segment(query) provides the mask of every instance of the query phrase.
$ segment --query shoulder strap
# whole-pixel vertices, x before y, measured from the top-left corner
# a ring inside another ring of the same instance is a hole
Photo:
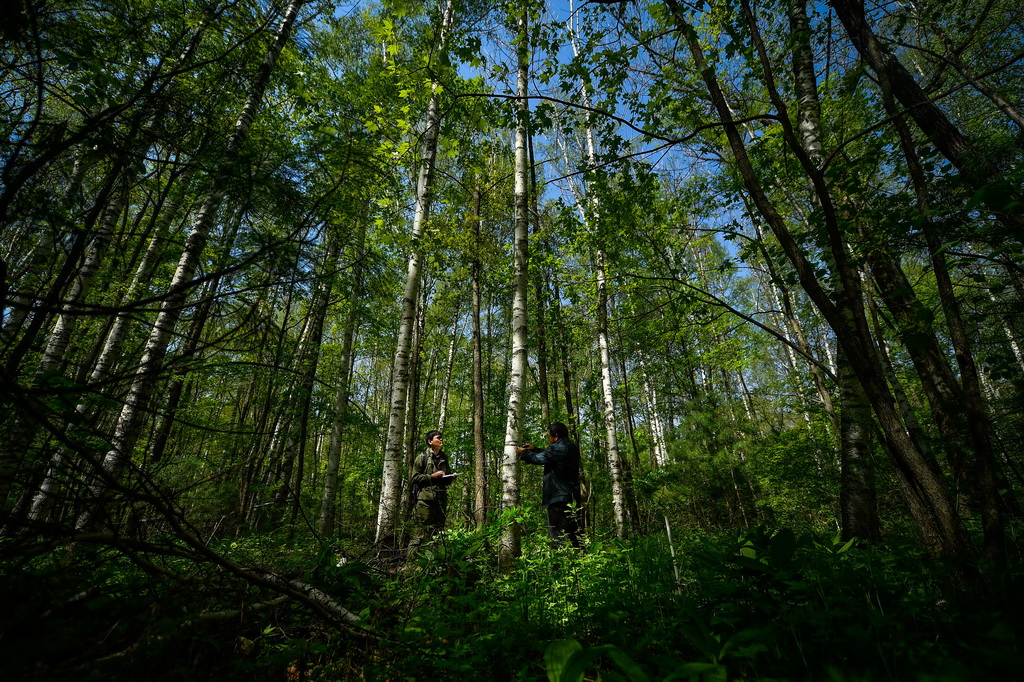
[[[419,466],[417,469],[417,473],[426,473],[427,457],[427,452],[425,451],[421,453]],[[412,486],[413,492],[417,492],[421,487],[423,487],[413,482]]]

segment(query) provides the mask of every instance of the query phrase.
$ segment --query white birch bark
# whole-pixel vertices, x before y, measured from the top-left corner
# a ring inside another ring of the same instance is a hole
[[[167,295],[163,302],[141,357],[136,374],[117,420],[110,447],[92,484],[91,498],[76,521],[76,528],[83,530],[94,525],[104,506],[105,498],[129,462],[143,425],[146,408],[189,289],[189,284],[194,277],[211,228],[228,185],[222,180],[228,176],[250,128],[257,109],[261,102],[277,59],[288,39],[303,0],[293,0],[287,7],[226,146],[223,161],[212,179],[211,188],[205,196],[186,241]]]
[[[48,374],[57,371],[62,363],[79,315],[79,305],[83,303],[106,252],[125,203],[125,193],[129,188],[123,187],[123,191],[115,190],[99,219],[97,229],[85,251],[83,259],[79,266],[66,300],[57,316],[33,379],[33,384],[39,386]],[[9,433],[0,447],[0,458],[4,461],[18,461],[25,455],[37,433],[39,425],[37,420],[15,412],[15,417]],[[111,171],[119,175],[123,168],[116,168]]]
[[[89,245],[68,297],[55,323],[38,369],[38,375],[55,369],[63,359],[79,316],[76,309],[85,299],[91,288],[92,281],[104,258],[129,195],[141,172],[141,166],[132,166],[130,160],[144,158],[157,123],[157,114],[153,114],[143,126],[138,143],[133,150],[125,155],[120,173],[132,167],[119,181],[122,186],[120,191],[115,191],[111,200],[102,214],[97,231]],[[184,63],[195,53],[205,32],[206,24],[204,20],[186,50],[178,56],[179,62]],[[173,88],[174,80],[167,82],[166,88]]]
[[[525,409],[523,398],[527,369],[527,318],[529,205],[528,186],[528,118],[529,112],[527,96],[528,62],[528,27],[525,11],[519,20],[517,55],[517,119],[514,155],[514,264],[512,310],[511,367],[509,383],[506,427],[501,471],[502,485],[502,512],[518,505],[520,500],[517,446],[522,440]],[[499,554],[500,561],[504,566],[520,554],[520,527],[512,522],[503,529]]]
[[[26,271],[21,280],[24,284],[18,288],[25,290],[33,282],[41,282],[47,266],[50,263],[57,240],[56,226],[50,224],[44,228],[38,242],[27,259]],[[0,310],[0,341],[5,345],[12,343],[29,313],[32,305],[32,297],[23,293],[9,292],[10,313],[6,314],[7,310]],[[68,209],[80,189],[87,171],[91,170],[95,162],[87,162],[81,158],[76,158],[67,183],[61,196],[60,205],[62,210]]]
[[[667,446],[665,436],[664,425],[658,408],[659,402],[657,391],[646,370],[644,362],[641,358],[640,363],[645,403],[647,408],[648,420],[651,433],[653,456],[656,466],[662,467],[668,464]]]
[[[613,516],[616,526],[616,534],[622,538],[627,532],[630,526],[626,493],[624,465],[619,448],[617,437],[608,332],[608,301],[606,277],[606,254],[601,248],[596,253],[597,274],[597,315],[598,323],[597,332],[600,357],[600,364],[602,391],[602,411],[609,470],[612,482],[612,496]]]
[[[171,223],[184,201],[195,166],[189,163],[186,169],[178,180],[179,186],[172,199],[163,209],[154,235],[138,267],[123,301],[130,302],[135,300],[149,281],[158,263],[166,235]],[[133,316],[129,313],[119,313],[106,337],[103,348],[89,375],[88,384],[94,384],[108,377],[111,367],[118,359],[123,339]],[[85,406],[80,404],[77,408],[79,412],[84,412]]]
[[[1024,353],[1022,353],[1020,346],[1012,330],[1007,324],[1004,316],[999,316],[1002,328],[1007,339],[1012,352],[1019,366],[1024,370]],[[996,297],[989,289],[988,293],[990,300],[995,304],[999,303]]]
[[[625,464],[622,459],[617,437],[608,327],[608,304],[606,254],[599,246],[595,254],[597,297],[597,336],[599,349],[602,392],[601,410],[602,414],[608,463],[612,486],[613,517],[616,525],[616,533],[620,538],[626,534],[630,526],[627,497]],[[584,221],[592,231],[597,228],[600,207],[596,198],[577,196],[577,202]],[[587,158],[590,166],[596,166],[596,147],[592,129],[588,126],[585,131]],[[590,105],[589,90],[585,83],[581,83],[584,104]],[[574,54],[578,57],[578,47],[573,34],[570,39]]]
[[[440,84],[434,83],[424,122],[412,233],[412,244],[408,262],[401,317],[397,338],[391,385],[391,393],[387,437],[384,455],[381,490],[375,536],[377,543],[393,537],[399,517],[402,490],[405,416],[409,377],[410,351],[419,295],[421,274],[421,241],[429,215],[437,144],[441,120],[440,101]],[[453,17],[453,1],[447,0],[438,37],[438,51],[444,53]]]

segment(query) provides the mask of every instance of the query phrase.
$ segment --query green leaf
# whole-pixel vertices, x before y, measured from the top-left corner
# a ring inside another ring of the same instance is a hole
[[[613,647],[608,653],[609,658],[625,673],[631,682],[647,682],[648,678],[639,665],[626,654],[617,648]]]
[[[572,654],[565,663],[559,682],[581,682],[587,669],[593,666],[594,662],[598,658],[616,648],[612,645],[602,645],[578,651]]]
[[[571,679],[562,677],[567,662],[572,655],[577,652],[582,650],[582,646],[578,641],[570,639],[557,641],[550,644],[545,653],[545,665],[547,672],[548,678],[550,682],[560,682],[564,679]],[[577,678],[582,680],[582,674]]]

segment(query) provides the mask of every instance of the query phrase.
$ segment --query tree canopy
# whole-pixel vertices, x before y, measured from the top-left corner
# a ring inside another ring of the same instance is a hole
[[[606,679],[1011,679],[1019,656],[1024,365],[1024,13],[1010,3],[924,0],[907,4],[789,0],[517,2],[162,0],[70,3],[14,1],[0,41],[0,384],[0,535],[1,649],[15,679],[133,678],[155,668],[169,679],[415,679],[428,659],[443,678]],[[540,500],[542,472],[515,459],[521,443],[544,444],[549,423],[563,422],[582,451],[584,551],[548,543]],[[411,470],[430,429],[442,430],[453,470],[443,535],[408,557]]]

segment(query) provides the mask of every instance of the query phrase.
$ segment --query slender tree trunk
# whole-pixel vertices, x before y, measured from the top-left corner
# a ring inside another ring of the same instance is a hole
[[[926,537],[941,537],[941,550],[951,557],[966,558],[973,556],[971,543],[951,503],[944,483],[937,469],[908,436],[894,409],[892,397],[884,383],[881,370],[871,349],[873,345],[859,298],[859,285],[846,253],[834,206],[823,179],[815,170],[798,142],[791,142],[790,146],[808,172],[820,200],[830,247],[836,260],[835,266],[853,309],[844,314],[829,298],[818,280],[814,269],[780,215],[764,191],[758,179],[716,76],[706,61],[694,30],[685,20],[675,0],[666,0],[708,89],[739,171],[755,205],[775,235],[794,268],[803,287],[835,332],[837,339],[850,359],[875,411],[897,468],[913,484],[904,489],[914,493],[928,513],[915,517]],[[772,98],[780,112],[780,121],[787,140],[793,138],[783,104]],[[769,83],[769,92],[775,94],[774,83]]]
[[[195,169],[195,164],[189,163],[176,183],[177,186],[172,197],[163,208],[158,219],[156,230],[145,253],[140,261],[128,290],[122,300],[130,305],[141,293],[144,287],[148,284],[159,261],[166,237],[172,222],[179,213],[189,188],[190,181]],[[124,337],[132,320],[132,315],[128,313],[119,313],[107,333],[103,348],[94,364],[87,380],[89,384],[95,384],[109,377],[112,369],[118,359]],[[86,412],[86,405],[80,404],[76,409],[81,413]]]
[[[47,266],[50,262],[59,237],[57,225],[51,222],[44,229],[28,258],[25,272],[20,279],[22,292],[33,290],[32,286],[42,289]],[[11,307],[8,313],[7,304],[0,313],[3,324],[0,330],[0,345],[5,347],[13,342],[19,332],[32,304],[32,297],[23,293],[12,292],[2,300]],[[92,169],[94,162],[87,162],[80,156],[74,160],[71,172],[60,198],[58,210],[63,211],[70,210],[79,191],[87,171]]]
[[[863,0],[830,0],[829,4],[835,10],[851,41],[863,59],[877,75],[881,86],[889,89],[933,145],[958,171],[968,186],[975,191],[1001,178],[999,172],[969,139],[965,137],[926,93],[895,55],[878,40],[868,23]],[[1024,226],[1018,216],[1007,215],[1003,205],[989,206],[1008,227],[1013,227],[1020,231]]]
[[[998,571],[1005,565],[1005,537],[997,479],[997,465],[991,440],[991,426],[979,374],[958,299],[949,273],[950,269],[936,226],[929,215],[931,211],[923,172],[909,131],[903,121],[896,117],[895,124],[914,187],[919,209],[925,218],[923,229],[941,302],[959,370],[961,385],[957,386],[951,370],[947,379],[960,389],[960,404],[952,406],[952,414],[959,415],[962,406],[974,456],[974,485],[982,519],[985,557]],[[893,110],[892,94],[886,93],[885,100],[888,107]],[[880,84],[885,92],[889,83],[883,80]]]
[[[424,121],[410,251],[403,297],[401,324],[398,331],[391,385],[391,396],[383,466],[382,485],[375,534],[377,543],[397,545],[396,532],[401,506],[403,472],[405,463],[403,437],[409,379],[409,357],[420,287],[421,269],[421,241],[429,218],[437,143],[441,122],[440,85],[434,82]],[[437,43],[440,54],[445,52],[453,15],[453,0],[446,0]]]
[[[512,309],[511,368],[508,390],[508,402],[502,466],[502,512],[518,506],[520,499],[517,448],[522,439],[525,408],[524,391],[527,372],[527,305],[529,242],[529,202],[528,185],[529,161],[527,148],[529,135],[528,122],[529,111],[527,98],[528,66],[529,51],[527,15],[525,10],[519,20],[516,51],[517,57],[517,118],[515,134],[514,199],[514,263]],[[509,566],[514,558],[520,555],[520,529],[517,523],[508,523],[502,531],[499,559],[502,566]]]
[[[353,361],[356,330],[360,312],[362,295],[362,275],[363,261],[365,257],[366,221],[361,219],[358,229],[354,261],[352,267],[352,284],[343,334],[341,355],[339,361],[340,369],[331,434],[328,443],[322,500],[319,521],[319,528],[321,537],[329,537],[334,536],[337,501],[337,495],[341,466],[341,455],[350,395],[350,368]]]
[[[644,362],[641,358],[640,366],[644,389],[644,397],[647,408],[649,428],[651,432],[652,446],[652,466],[657,467],[662,467],[668,464],[668,455],[663,423],[659,411],[659,402],[656,389],[646,370]]]
[[[630,517],[625,482],[627,477],[618,444],[613,393],[611,381],[611,366],[608,336],[608,299],[606,287],[606,276],[605,255],[603,250],[599,250],[596,255],[597,297],[597,330],[602,390],[602,409],[607,455],[612,487],[613,518],[616,526],[616,532],[619,537],[624,537],[635,525]]]
[[[136,375],[122,409],[108,450],[92,485],[92,497],[76,521],[76,528],[89,529],[99,520],[112,484],[118,481],[131,456],[143,426],[143,418],[170,340],[186,299],[209,233],[226,191],[226,181],[237,163],[242,144],[247,136],[257,109],[262,100],[278,57],[287,41],[303,0],[292,0],[285,12],[226,146],[224,160],[212,181],[212,185],[202,204],[186,242],[174,276],[142,355]]]
[[[847,540],[856,536],[867,542],[876,542],[880,537],[880,526],[877,513],[877,493],[871,449],[873,423],[869,402],[859,379],[852,370],[844,352],[839,350],[839,388],[843,409],[838,423],[829,398],[826,403],[833,426],[840,440],[840,504],[843,535]],[[823,154],[819,101],[813,55],[809,38],[809,24],[806,12],[806,0],[790,0],[789,14],[793,53],[794,82],[798,98],[798,127],[801,142],[809,160],[818,168],[822,166]],[[847,301],[850,294],[841,279],[835,299],[840,302]],[[827,395],[819,368],[814,367],[816,384],[820,395]],[[755,25],[749,6],[744,4],[749,21]],[[802,348],[808,348],[801,332]],[[787,312],[792,316],[787,293]],[[794,318],[793,327],[799,330]]]
[[[623,403],[625,414],[625,423],[628,437],[629,437],[632,456],[630,460],[633,467],[638,469],[641,465],[635,434],[635,421],[629,382],[629,377],[627,373],[626,366],[623,356],[620,353],[618,365],[621,377],[621,384],[623,396]],[[619,338],[620,347],[623,346],[620,333]]]
[[[481,301],[482,271],[481,256],[482,248],[481,225],[481,192],[478,178],[473,199],[473,225],[474,245],[472,261],[472,374],[473,396],[473,424],[475,479],[475,520],[477,529],[482,528],[486,521],[487,491],[487,467],[484,436],[484,410],[483,361],[481,331]]]
[[[70,290],[55,321],[32,381],[34,388],[41,388],[48,376],[58,373],[65,358],[65,354],[80,314],[79,310],[90,290],[92,281],[102,262],[126,201],[125,192],[129,191],[124,177],[125,159],[120,159],[110,172],[120,188],[113,191],[110,199],[102,211],[97,225],[72,282]],[[0,461],[24,461],[41,424],[35,415],[15,411],[9,427],[9,432],[0,448]],[[35,457],[36,461],[30,468],[36,469],[47,464]]]
[[[568,348],[570,340],[567,335],[566,324],[561,306],[560,291],[556,282],[554,288],[554,296],[557,327],[559,331],[558,340],[562,371],[564,398],[566,406],[565,410],[571,437],[575,442],[580,443],[579,416],[573,396],[573,387],[572,372]]]
[[[546,425],[551,423],[551,417],[547,360],[547,339],[545,319],[544,272],[538,272],[534,279],[534,284],[537,336],[538,343],[537,356],[538,387],[541,401],[541,414],[542,422]],[[541,220],[539,208],[538,186],[534,156],[533,138],[531,134],[528,138],[529,154],[529,161],[531,173],[530,192],[530,205],[533,217],[534,235],[541,234]]]
[[[1009,346],[1020,370],[1024,373],[1024,354],[1013,331],[1007,322],[1006,316],[1000,315],[1000,324],[1006,337]],[[991,302],[995,305],[999,302],[995,294],[989,289],[988,296]]]
[[[855,537],[870,544],[880,540],[880,525],[877,507],[877,491],[874,479],[874,465],[870,446],[871,434],[865,431],[872,422],[869,402],[849,363],[841,355],[839,361],[842,408],[840,429],[841,461],[840,506],[841,513],[842,539],[847,541]]]
[[[200,345],[213,303],[223,282],[224,277],[217,275],[204,290],[203,301],[196,310],[185,345],[179,357],[179,362],[166,392],[167,396],[155,431],[151,448],[150,461],[154,464],[162,459],[178,409],[190,366],[197,360],[196,356],[200,351]],[[230,253],[242,219],[242,210],[237,210],[231,221],[225,243],[225,253]],[[217,265],[216,270],[223,268],[226,257]]]
[[[296,377],[295,383],[287,401],[287,408],[293,412],[285,436],[286,461],[275,503],[283,508],[284,504],[290,500],[292,512],[289,540],[294,529],[305,471],[304,463],[308,436],[310,410],[323,338],[323,329],[333,290],[334,273],[340,249],[339,239],[331,234],[328,238],[327,250],[319,267],[314,284],[314,294],[310,302],[307,322],[297,352],[293,370]]]
[[[420,439],[419,428],[419,415],[422,351],[428,293],[426,286],[421,288],[421,294],[416,313],[416,321],[411,346],[405,431],[406,443],[405,459],[406,481],[412,477],[416,457],[425,445]],[[403,486],[401,502],[406,518],[412,511],[416,501],[408,492],[408,486]]]
[[[774,262],[765,246],[764,236],[758,221],[753,222],[763,257],[770,276],[765,286],[770,289],[780,309],[785,327],[789,329],[794,343],[800,351],[800,356],[804,358],[823,409],[834,434],[838,434],[840,430],[839,420],[826,379],[825,374],[820,366],[809,359],[813,356],[807,337],[793,309],[792,293],[782,284],[783,280],[779,275]],[[786,344],[785,350],[792,369],[797,370],[797,361],[793,349]]]
[[[600,360],[603,423],[612,491],[613,518],[615,522],[617,535],[622,538],[635,528],[635,517],[629,512],[635,507],[628,482],[631,478],[628,468],[628,463],[623,460],[618,443],[612,377],[608,322],[609,295],[607,289],[607,257],[603,247],[598,247],[595,254],[597,298],[596,304],[597,336]],[[597,166],[596,149],[592,128],[587,127],[585,132],[588,159],[591,166]],[[584,214],[584,221],[592,222],[591,229],[599,231],[598,203],[596,198],[589,198],[590,215]],[[589,104],[589,92],[584,84],[583,89],[584,100]],[[585,204],[581,202],[580,207],[582,212]],[[587,197],[577,197],[578,202]],[[575,53],[577,46],[573,43]]]

